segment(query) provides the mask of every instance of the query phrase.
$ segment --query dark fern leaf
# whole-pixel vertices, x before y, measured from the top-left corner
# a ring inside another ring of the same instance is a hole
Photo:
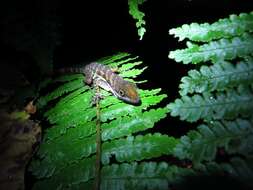
[[[187,47],[186,49],[171,51],[169,54],[169,58],[173,59],[177,62],[183,62],[183,64],[190,64],[188,63],[197,64],[203,62],[210,61],[214,63],[225,60],[231,60],[236,58],[237,57],[243,57],[248,55],[252,55],[253,49],[253,36],[248,34],[243,34],[242,36],[236,37],[230,39],[226,39],[222,38],[222,39],[216,41],[212,41],[203,45],[198,45],[191,42],[187,42]]]
[[[195,70],[191,70],[188,72],[188,76],[186,76],[181,79],[180,89],[179,93],[183,96],[189,93],[195,93],[211,92],[216,90],[221,91],[237,86],[241,84],[253,84],[253,61],[251,57],[247,61],[243,61],[238,63],[234,66],[234,65],[228,62],[224,62],[215,64],[211,66],[201,66],[199,71]]]
[[[172,137],[168,137],[167,135],[155,134],[153,135],[149,134],[144,136],[139,135],[134,138],[133,136],[129,136],[125,139],[121,139],[109,142],[105,142],[102,147],[104,151],[102,157],[102,162],[105,164],[109,164],[111,155],[115,155],[116,159],[119,162],[130,161],[139,161],[144,159],[148,159],[154,157],[158,157],[162,155],[163,154],[171,154],[172,149],[174,148],[178,141]]]
[[[224,147],[227,152],[234,153],[241,153],[245,154],[252,153],[253,149],[252,147],[253,131],[253,122],[249,120],[238,119],[234,121],[211,121],[206,124],[200,125],[196,130],[192,130],[185,136],[181,137],[180,141],[177,145],[174,150],[174,155],[182,159],[188,159],[192,160],[196,164],[197,164],[203,161],[211,161],[215,158],[218,147]]]
[[[233,119],[239,116],[250,116],[253,112],[253,95],[251,91],[237,89],[239,90],[230,90],[225,93],[218,93],[214,95],[209,93],[205,93],[202,95],[195,95],[191,97],[187,96],[184,96],[180,98],[175,100],[175,102],[168,104],[167,108],[168,108],[172,116],[180,116],[180,119],[192,122],[196,121],[200,119],[208,120],[227,119]]]
[[[71,75],[58,78],[53,81],[59,83],[59,87],[40,99],[46,102],[42,105],[50,107],[43,115],[49,122],[53,126],[45,131],[44,140],[39,149],[37,155],[39,159],[32,162],[30,168],[34,175],[42,180],[35,184],[35,189],[42,187],[46,184],[52,189],[65,188],[81,183],[90,184],[94,177],[95,162],[94,155],[96,151],[96,108],[90,104],[95,91],[83,83],[84,77],[79,75]],[[102,164],[105,166],[110,164],[110,157],[115,156],[117,162],[127,162],[140,161],[170,154],[178,142],[175,138],[159,134],[136,135],[136,133],[152,128],[156,122],[167,116],[168,108],[159,108],[158,104],[168,96],[161,94],[161,89],[145,90],[138,89],[142,102],[139,106],[127,104],[113,96],[108,92],[102,90],[104,98],[100,103],[102,138]],[[143,72],[146,68],[135,68],[143,63],[136,59],[139,57],[132,57],[128,54],[119,54],[109,58],[103,59],[102,62],[116,68],[123,73],[120,75],[131,80]],[[50,108],[51,101],[56,99],[60,100],[55,105]],[[76,85],[77,81],[80,86]]]
[[[229,18],[221,19],[220,19],[212,24],[206,23],[203,24],[193,23],[189,25],[185,24],[180,27],[172,29],[169,32],[170,34],[176,36],[174,37],[179,37],[179,41],[181,41],[187,38],[190,40],[195,41],[209,42],[209,41],[218,39],[223,38],[230,38],[235,36],[239,36],[246,32],[252,32],[253,30],[253,12],[252,12],[248,14],[246,13],[242,13],[237,16],[238,15],[230,15]]]
[[[41,109],[48,104],[49,101],[53,100],[62,96],[62,95],[77,89],[83,87],[83,81],[81,77],[79,77],[74,80],[59,87],[59,88],[43,97],[40,97],[38,100],[36,105],[37,105],[39,109]]]
[[[143,19],[145,15],[144,13],[139,10],[139,5],[143,4],[146,0],[128,0],[129,12],[130,16],[131,14],[133,18],[137,20],[136,25],[136,26],[138,30],[138,34],[140,38],[141,41],[143,37],[143,35],[144,35],[146,31],[145,26],[146,23],[144,19]]]
[[[183,176],[193,175],[195,171],[185,168],[180,168],[176,166],[167,164],[166,162],[143,162],[139,163],[135,162],[130,163],[114,164],[106,166],[101,170],[102,180],[100,189],[113,189],[117,190],[119,187],[124,190],[133,189],[165,189],[167,190],[170,185],[175,183],[175,181],[181,181]],[[83,172],[83,175],[74,175],[72,176],[66,175],[68,170],[62,170],[61,174],[54,178],[50,178],[40,182],[36,184],[35,189],[42,189],[49,185],[50,189],[63,188],[68,187],[72,189],[92,189],[93,185],[92,180],[88,180],[87,176],[91,176],[94,175],[94,171],[83,167],[79,163],[75,166],[70,166],[69,170],[74,170],[79,174],[79,172]],[[89,162],[90,166],[94,166],[94,163],[90,163]],[[78,178],[78,176],[83,176],[83,178]],[[85,174],[84,171],[89,171]],[[85,163],[86,166],[89,163]],[[61,181],[61,183],[58,182]]]

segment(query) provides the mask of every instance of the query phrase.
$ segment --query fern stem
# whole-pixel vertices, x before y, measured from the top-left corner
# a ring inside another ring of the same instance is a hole
[[[100,113],[100,109],[99,98],[96,98],[96,118],[97,116],[96,127],[96,158],[95,175],[94,190],[99,190],[100,188],[101,175],[100,171],[101,167],[101,126]],[[96,94],[99,94],[99,88],[97,85],[96,90]]]

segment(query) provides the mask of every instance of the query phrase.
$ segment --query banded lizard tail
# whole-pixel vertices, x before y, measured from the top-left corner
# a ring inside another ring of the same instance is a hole
[[[138,94],[136,85],[133,83],[125,80],[114,72],[113,73],[112,69],[105,65],[96,62],[92,62],[84,67],[68,68],[66,68],[59,71],[62,73],[67,73],[65,72],[74,73],[81,73],[85,75],[85,82],[89,85],[93,84],[94,86],[98,86],[106,90],[107,91],[109,91],[115,96],[121,100],[128,103],[133,104],[139,104],[140,102],[140,98]]]

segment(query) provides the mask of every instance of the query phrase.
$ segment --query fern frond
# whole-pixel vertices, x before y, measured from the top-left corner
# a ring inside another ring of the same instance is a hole
[[[57,126],[58,125],[53,126],[49,129],[46,129],[45,134],[46,132],[45,140],[47,141],[51,141],[65,134],[67,131],[68,130],[69,135],[74,137],[72,138],[84,138],[90,136],[95,133],[95,121],[89,121],[91,122],[84,121],[77,124],[77,125],[73,127],[69,127]],[[86,127],[83,127],[84,126]]]
[[[118,53],[117,53],[111,56],[108,56],[98,59],[97,62],[105,64],[105,65],[114,63],[115,61],[116,63],[119,62],[121,59],[121,61],[126,59],[127,57],[128,59],[131,54],[126,52],[120,52]]]
[[[240,62],[235,65],[228,62],[224,62],[210,66],[201,66],[200,70],[191,70],[188,72],[188,76],[186,76],[181,79],[180,90],[179,92],[181,96],[191,93],[198,92],[196,93],[211,92],[216,90],[218,91],[222,91],[229,88],[237,86],[241,84],[249,84],[253,83],[253,59],[251,58],[246,61]]]
[[[130,136],[125,139],[114,140],[110,142],[103,143],[102,148],[102,164],[108,164],[112,155],[115,155],[117,161],[121,162],[129,160],[134,161],[139,161],[141,160],[160,156],[164,154],[166,155],[171,154],[171,152],[179,140],[163,135],[158,134],[150,135],[151,134],[144,136],[138,136],[135,138],[132,136]],[[85,157],[87,157],[96,151],[95,135],[87,138],[79,139],[74,140],[67,136],[64,138],[58,138],[57,141],[49,142],[42,144],[38,153],[39,156],[46,159],[41,160],[39,167],[31,167],[35,170],[34,174],[39,175],[36,177],[48,177],[56,174],[68,164],[77,162]],[[71,142],[71,148],[67,145]]]
[[[144,24],[146,24],[144,19],[142,18],[146,15],[144,13],[139,10],[139,5],[144,3],[147,0],[128,0],[129,12],[129,13],[134,19],[138,20],[136,24],[136,26],[138,30],[138,34],[140,38],[140,40],[142,40],[144,33],[145,35],[146,30],[144,26],[146,25]]]
[[[42,180],[37,182],[34,186],[33,189],[37,190],[48,189],[61,189],[65,187],[66,188],[69,186],[83,182],[86,182],[90,179],[95,176],[95,156],[86,159],[80,160],[76,163],[71,164],[64,168],[59,171],[52,176],[50,175],[43,175],[46,176],[50,176],[50,178],[46,178]],[[43,170],[38,170],[41,171]]]
[[[253,172],[252,157],[250,157],[244,160],[240,158],[235,158],[231,159],[231,160],[230,164],[223,164],[222,166],[225,172],[227,172],[230,176],[235,177],[245,184],[247,184],[247,186],[252,188],[253,186],[253,181],[252,183],[253,176]]]
[[[120,65],[120,68],[117,70],[121,71],[122,67],[125,65],[127,65],[131,67],[133,63],[134,64],[138,65],[142,63],[142,61],[138,61],[136,60],[140,57],[136,56],[134,57],[124,57],[124,59],[116,60],[118,61],[110,62],[110,63],[106,61],[108,65],[109,63],[110,65],[110,67],[114,68],[116,67],[117,69]],[[132,64],[127,64],[130,63]],[[132,62],[133,61],[135,62]]]
[[[253,122],[252,117],[250,121],[246,120],[239,120],[239,122],[235,123],[231,122],[231,123],[226,122],[230,125],[231,132],[233,130],[235,136],[237,133],[238,137],[237,138],[233,138],[230,142],[228,148],[227,146],[227,151],[230,153],[238,153],[243,155],[247,157],[250,157],[253,153],[252,145],[253,143]],[[242,138],[239,137],[242,136]]]
[[[90,136],[94,130],[93,125],[91,121],[95,116],[95,109],[91,106],[90,101],[92,98],[93,93],[82,88],[72,93],[65,97],[53,108],[44,114],[52,124],[55,124],[55,126],[49,130],[47,130],[47,134],[45,138],[49,139],[53,139],[65,134],[67,129],[76,127],[79,131],[81,126],[87,126],[82,133],[86,131]],[[163,94],[159,95],[160,89],[156,89],[154,90],[139,90],[142,101],[142,105],[138,107],[124,103],[112,96],[107,97],[101,101],[101,110],[102,108],[101,120],[104,121],[110,120],[115,118],[119,118],[124,115],[139,117],[143,110],[147,109],[150,106],[155,105],[165,98],[167,96]]]
[[[215,119],[232,119],[240,115],[243,116],[248,116],[252,113],[253,107],[253,94],[248,90],[240,91],[230,90],[225,93],[218,93],[215,95],[208,93],[204,93],[203,96],[199,95],[195,95],[191,97],[187,96],[184,96],[179,99],[176,99],[175,102],[168,104],[167,108],[170,110],[171,116],[180,116],[180,119],[192,122],[196,121],[200,119],[210,120]]]
[[[169,30],[169,34],[176,36],[174,37],[179,37],[179,41],[181,41],[187,38],[190,40],[195,41],[209,42],[209,41],[218,39],[223,38],[230,38],[235,36],[239,36],[246,32],[252,32],[253,30],[253,12],[252,12],[248,14],[242,13],[237,16],[238,15],[230,15],[229,18],[221,19],[216,22],[212,24],[206,23],[203,24],[193,23],[189,25],[185,24],[180,27]]]
[[[140,65],[141,63],[142,65],[142,61],[136,61],[130,64],[125,64],[121,66],[118,72],[122,73],[126,71],[128,71],[136,66]],[[136,59],[137,57],[133,59],[127,59],[126,61],[128,62]]]
[[[141,131],[143,131],[149,128],[152,128],[156,122],[165,117],[166,117],[168,110],[165,108],[160,108],[156,110],[153,109],[149,111],[143,112],[145,113],[140,113],[134,117],[128,116],[114,120],[109,123],[104,123],[102,126],[103,131],[102,136],[102,140],[105,141],[109,139],[113,139],[125,136]]]
[[[162,101],[163,99],[167,97],[165,94],[158,94],[161,89],[158,89],[154,90],[150,90],[152,91],[146,90],[140,90],[139,92],[142,102],[142,104],[141,105],[137,107],[132,105],[126,104],[123,102],[119,100],[118,101],[115,97],[111,97],[116,101],[119,103],[115,104],[110,105],[112,106],[105,107],[104,103],[107,103],[105,102],[101,102],[102,113],[101,114],[101,121],[106,122],[104,121],[115,119],[113,118],[118,118],[125,115],[136,116],[141,113],[142,110],[144,110],[153,105],[155,105]],[[109,97],[107,101],[110,101]]]
[[[53,100],[67,93],[80,88],[83,87],[83,78],[79,77],[81,78],[76,78],[76,80],[73,80],[68,83],[65,84],[61,86],[54,91],[50,93],[43,97],[40,97],[37,102],[37,105],[39,109],[42,109],[48,102]]]
[[[146,69],[148,68],[146,67],[145,67],[141,69],[134,69],[126,71],[125,71],[121,74],[119,75],[125,78],[130,78],[128,77],[135,78],[139,75]]]
[[[49,159],[51,163],[51,164],[56,166],[60,166],[57,168],[59,169],[69,162],[73,162],[80,159],[84,157],[87,157],[96,151],[95,134],[89,137],[77,139],[71,139],[72,135],[65,135],[62,137],[57,139],[57,140],[44,143],[40,148],[39,152],[38,150],[38,154],[41,158],[42,157],[46,156],[47,158],[46,163]],[[71,148],[66,145],[69,144],[65,142],[71,142]],[[60,161],[61,163],[55,163],[53,162],[58,162]],[[52,146],[52,142],[53,144],[55,146]],[[59,165],[61,164],[62,166]]]
[[[237,57],[241,57],[249,55],[252,55],[253,49],[253,36],[248,34],[244,34],[244,35],[230,39],[221,39],[216,41],[212,41],[208,43],[203,45],[199,45],[189,42],[187,44],[187,48],[185,49],[180,50],[170,51],[169,56],[169,58],[173,59],[177,62],[183,62],[183,64],[187,64],[191,63],[196,64],[201,62],[210,61],[213,63],[218,62],[224,60],[231,60]]]
[[[114,140],[114,141],[109,142],[105,142],[102,146],[103,151],[102,156],[102,162],[107,165],[110,161],[110,157],[115,154],[115,157],[118,162],[131,161],[139,161],[145,159],[147,159],[160,156],[164,154],[166,155],[171,154],[172,149],[174,148],[178,141],[174,138],[173,137],[169,137],[166,135],[157,134],[152,135],[150,134],[143,136],[139,135],[134,138],[133,136],[130,136],[125,139]]]
[[[201,165],[203,166],[195,169],[201,172],[199,173],[202,174],[217,174],[217,173],[221,175],[230,177],[230,179],[236,179],[237,182],[241,182],[241,185],[247,189],[252,189],[253,185],[252,178],[253,180],[253,172],[252,157],[251,157],[244,159],[237,157],[233,157],[235,158],[230,159],[230,161],[226,163],[222,163],[218,164],[216,162],[212,162],[205,164],[207,165]]]
[[[179,169],[175,166],[171,166],[164,162],[157,163],[155,162],[143,162],[139,164],[135,162],[129,163],[131,164],[125,163],[119,165],[115,164],[104,167],[102,171],[103,180],[101,185],[101,189],[117,189],[117,187],[121,187],[122,190],[135,189],[143,190],[144,189],[156,189],[163,190],[161,189],[167,190],[172,183],[176,180]],[[181,170],[183,174],[183,167]]]
[[[184,168],[180,168],[175,166],[171,166],[164,162],[157,163],[155,162],[142,162],[140,163],[134,162],[130,163],[114,164],[103,167],[101,172],[102,180],[100,189],[108,190],[109,189],[118,189],[119,187],[123,190],[134,189],[168,189],[168,187],[183,176],[194,174],[192,170]],[[38,190],[45,188],[46,184],[49,184],[47,188],[50,187],[50,189],[64,188],[68,187],[71,189],[92,189],[93,185],[90,179],[94,177],[94,160],[89,163],[80,162],[72,165],[68,168],[64,169],[53,178],[47,179],[37,183],[34,189]],[[83,166],[88,166],[91,168],[86,168]],[[77,172],[74,174],[75,170]],[[67,175],[71,173],[72,175]]]
[[[80,163],[84,164],[86,160],[90,160],[96,151],[96,119],[95,121],[96,112],[95,108],[91,106],[90,102],[94,93],[86,86],[76,89],[60,99],[58,103],[48,111],[44,113],[44,117],[54,126],[46,130],[43,141],[37,154],[40,159],[33,162],[30,168],[36,177],[44,179],[40,183],[52,185],[52,188],[62,187],[62,181],[58,179],[64,179],[69,185],[73,185],[75,180],[81,178],[88,185],[95,175],[90,173],[89,177],[84,179],[81,172],[77,172],[75,179],[71,178],[67,179],[66,172],[70,172],[70,168],[77,170]],[[130,161],[147,159],[159,156],[163,154],[170,154],[178,140],[168,136],[159,134],[142,136],[131,136],[135,133],[143,131],[154,126],[154,123],[167,116],[168,108],[147,109],[150,107],[159,103],[168,96],[160,93],[161,89],[156,89],[152,90],[138,90],[142,103],[138,106],[127,104],[114,97],[108,92],[101,90],[105,98],[100,101],[102,138],[103,142],[102,147],[102,164],[108,164],[111,156],[115,155],[117,162],[121,162],[130,158]],[[120,71],[124,71],[124,74],[132,79],[141,73],[146,68],[138,69],[134,68],[142,63],[134,58],[128,57],[128,55],[123,55],[114,60],[108,58],[104,60],[116,61],[111,63],[118,67]],[[66,80],[56,91],[66,85],[72,83],[75,79],[68,78],[72,80]],[[87,167],[89,172],[92,169],[87,166],[82,166],[83,171]],[[129,146],[133,148],[131,152]],[[39,187],[39,183],[34,187]],[[138,151],[138,157],[135,155]],[[132,62],[124,62],[127,60]],[[75,183],[82,183],[80,181]]]
[[[196,165],[202,161],[211,161],[215,158],[217,149],[219,147],[224,147],[226,151],[233,153],[237,152],[238,153],[248,153],[253,151],[252,146],[249,142],[253,142],[248,140],[250,137],[253,141],[253,123],[248,120],[238,119],[234,121],[221,121],[223,122],[215,121],[211,121],[205,125],[201,125],[195,130],[190,131],[186,136],[181,137],[180,142],[176,146],[174,150],[174,155],[181,159],[189,159],[193,161]]]

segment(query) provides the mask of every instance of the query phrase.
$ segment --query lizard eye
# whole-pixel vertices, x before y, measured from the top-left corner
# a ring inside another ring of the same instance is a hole
[[[123,90],[119,90],[119,92],[120,96],[124,96],[124,94],[125,94]]]

